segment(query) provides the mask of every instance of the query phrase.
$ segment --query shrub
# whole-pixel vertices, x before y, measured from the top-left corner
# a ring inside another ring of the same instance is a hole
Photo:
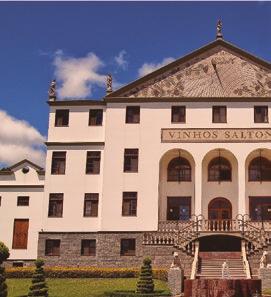
[[[10,254],[9,255],[9,250],[2,241],[1,243],[0,241],[0,297],[5,297],[8,295],[5,275],[5,271],[4,267],[1,266],[4,261],[8,258]]]
[[[116,291],[112,292],[105,292],[105,296],[114,297],[146,297],[144,296],[154,297],[171,296],[171,294],[169,292],[165,291],[156,291],[152,293],[145,293],[147,294],[141,293],[137,293],[133,291]]]
[[[35,262],[36,267],[35,271],[33,275],[32,281],[32,285],[30,287],[29,291],[28,296],[40,296],[47,297],[48,295],[48,288],[46,284],[45,277],[45,275],[43,267],[44,265],[44,261],[40,259],[37,259]]]
[[[143,265],[142,265],[140,274],[139,279],[137,283],[137,288],[136,292],[139,293],[153,293],[154,289],[154,285],[152,271],[151,263],[151,259],[147,257],[143,261]]]
[[[44,269],[46,277],[51,278],[134,278],[139,276],[139,268],[108,268],[86,267],[79,267],[81,268],[73,267],[46,267]],[[6,269],[5,273],[7,278],[31,278],[35,270],[33,267],[14,267]],[[153,269],[153,278],[165,281],[167,280],[167,269]]]

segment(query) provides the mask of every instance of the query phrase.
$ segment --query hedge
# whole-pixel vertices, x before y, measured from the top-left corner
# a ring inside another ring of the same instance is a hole
[[[148,297],[146,296],[152,297],[167,296],[167,297],[172,295],[169,292],[165,291],[155,291],[152,293],[145,294],[143,293],[136,293],[133,291],[115,291],[113,292],[105,292],[105,296],[112,297]]]
[[[131,278],[138,277],[140,270],[137,268],[109,268],[87,267],[45,267],[45,276],[48,278]],[[32,267],[17,267],[15,268],[6,268],[5,274],[6,278],[31,278],[36,268]],[[167,281],[167,269],[153,269],[153,278]]]

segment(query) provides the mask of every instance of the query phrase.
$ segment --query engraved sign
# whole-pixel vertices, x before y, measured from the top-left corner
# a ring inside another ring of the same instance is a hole
[[[173,129],[161,129],[161,142],[178,142],[182,143],[186,142],[190,143],[197,142],[255,142],[271,142],[271,128],[252,128],[244,129],[240,128],[234,129],[235,128],[223,129],[222,128],[214,129],[205,128],[179,129],[177,128]]]

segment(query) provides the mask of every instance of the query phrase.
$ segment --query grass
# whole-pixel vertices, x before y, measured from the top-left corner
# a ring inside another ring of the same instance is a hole
[[[52,297],[102,297],[105,291],[118,290],[132,290],[136,288],[137,279],[135,278],[101,279],[96,279],[92,278],[86,279],[78,279],[75,278],[71,279],[47,279],[47,283],[49,288],[49,296]],[[8,296],[11,297],[18,297],[16,296],[27,294],[31,279],[7,279],[8,291]],[[155,280],[155,289],[160,290],[168,290],[166,282]]]

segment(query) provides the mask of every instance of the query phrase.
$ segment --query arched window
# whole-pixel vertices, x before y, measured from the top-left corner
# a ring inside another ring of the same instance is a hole
[[[231,181],[231,177],[232,173],[231,166],[230,162],[225,158],[221,157],[217,157],[210,161],[208,168],[208,181]]]
[[[180,157],[178,157],[173,159],[169,162],[167,171],[168,177],[168,181],[179,181],[177,182],[184,181],[191,181],[191,166],[188,160],[184,158]]]
[[[271,161],[263,157],[256,157],[250,162],[248,172],[249,170],[249,181],[271,181]]]

